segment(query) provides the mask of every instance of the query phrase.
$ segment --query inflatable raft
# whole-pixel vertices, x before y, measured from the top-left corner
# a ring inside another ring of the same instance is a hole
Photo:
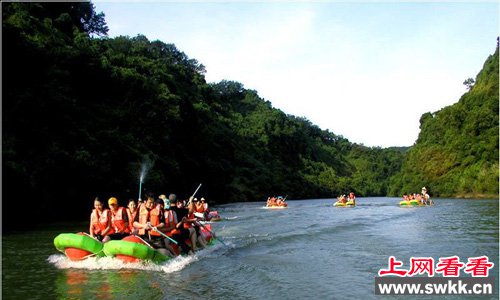
[[[103,243],[85,233],[79,232],[81,233],[62,233],[57,236],[54,240],[54,244],[56,249],[63,253],[71,260],[76,261],[85,259],[89,257],[95,256],[99,257],[104,256],[103,247]]]
[[[426,206],[425,204],[421,204],[419,200],[413,199],[415,200],[411,200],[407,201],[407,200],[400,201],[399,205],[402,207],[411,207]]]
[[[207,243],[207,246],[213,245],[215,241],[215,238],[211,235],[212,228],[210,224],[199,222],[201,224],[200,228],[200,232],[204,237]],[[174,244],[170,244],[172,247],[174,251],[175,255],[180,255],[180,251],[179,246],[178,246]],[[191,247],[191,243],[190,240],[186,240],[186,244]]]
[[[287,206],[280,206],[275,205],[271,206],[266,206],[263,208],[268,209],[284,209],[289,207]]]
[[[161,263],[166,261],[170,259],[170,257],[164,254],[153,248],[138,236],[131,235],[126,237],[121,240],[112,240],[105,243],[104,244],[103,250],[106,256],[115,257],[125,262],[138,262],[143,260],[151,261],[155,263]]]
[[[419,200],[413,199],[415,200],[411,200],[407,201],[407,200],[400,201],[399,205],[401,206],[399,207],[419,207],[430,206],[434,205],[432,201],[431,200],[429,204],[422,204]]]
[[[333,204],[334,207],[355,207],[355,203],[353,201],[349,201],[345,203],[343,203],[338,201]]]
[[[209,224],[209,223],[221,221],[222,219],[218,213],[217,211],[211,211],[207,214],[208,213],[199,213],[195,212],[194,215],[199,219],[202,224]]]
[[[217,211],[210,211],[209,214],[209,221],[216,222],[221,221],[222,219],[218,213]]]
[[[150,261],[156,263],[161,263],[167,261],[171,258],[150,246],[148,243],[139,237],[134,235],[127,236],[121,240],[113,240],[103,243],[85,233],[60,233],[54,240],[54,244],[57,250],[61,251],[71,260],[83,260],[89,257],[101,257],[105,256],[117,258],[125,262],[129,262]],[[208,245],[212,245],[215,241],[211,233],[211,225],[202,225],[200,228],[200,233],[203,234]],[[177,245],[171,244],[176,254],[179,255],[179,249]],[[190,241],[185,242],[190,246]]]

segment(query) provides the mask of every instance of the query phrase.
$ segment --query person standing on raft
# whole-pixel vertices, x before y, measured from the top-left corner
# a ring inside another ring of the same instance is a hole
[[[427,190],[425,186],[423,186],[421,192],[423,200],[425,200],[425,204],[428,205],[432,205],[433,203],[434,202],[430,199],[430,195],[427,192]]]

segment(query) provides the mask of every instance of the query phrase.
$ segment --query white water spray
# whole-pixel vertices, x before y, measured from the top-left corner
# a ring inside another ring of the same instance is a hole
[[[147,163],[143,163],[141,167],[141,171],[139,177],[139,192],[138,199],[141,199],[142,185],[142,184],[147,173],[148,169]]]
[[[63,255],[61,254],[55,254],[48,257],[48,262],[54,265],[59,269],[76,269],[99,270],[110,270],[131,269],[153,271],[168,273],[176,272],[182,270],[188,265],[198,260],[200,258],[195,255],[184,257],[180,256],[170,260],[162,264],[157,264],[149,262],[126,263],[114,258],[108,257],[97,258],[93,257],[82,261],[72,261]]]
[[[171,273],[180,271],[192,263],[204,258],[221,255],[220,250],[222,246],[218,244],[200,251],[193,255],[185,256],[179,256],[169,260],[161,264],[157,264],[150,262],[125,263],[118,259],[109,257],[91,257],[81,261],[72,261],[62,254],[56,254],[50,255],[47,259],[47,261],[59,269],[75,269],[98,270],[112,270],[131,269]]]

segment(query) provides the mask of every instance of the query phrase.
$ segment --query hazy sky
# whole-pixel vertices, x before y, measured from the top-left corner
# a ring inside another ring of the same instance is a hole
[[[109,2],[95,1],[96,10],[105,12],[110,36],[143,34],[149,39],[175,44],[177,48],[204,65],[207,69],[206,78],[208,82],[217,82],[224,79],[241,82],[246,88],[256,90],[260,96],[288,114],[305,117],[318,126],[355,142],[371,146],[411,146],[418,136],[420,116],[426,112],[433,112],[456,102],[466,90],[463,81],[470,77],[475,78],[487,57],[494,52],[499,31],[499,4],[495,1],[479,3],[473,2],[362,2],[346,3],[328,1],[310,2],[275,1],[271,2],[240,1],[218,2],[197,1],[188,3],[176,2]]]

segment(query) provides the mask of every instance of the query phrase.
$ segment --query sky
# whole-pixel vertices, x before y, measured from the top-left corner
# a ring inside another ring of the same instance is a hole
[[[499,32],[499,4],[495,1],[480,2],[390,2],[282,1],[259,2],[253,1],[197,1],[193,2],[157,1],[140,2],[94,1],[96,11],[105,13],[110,37],[145,35],[150,41],[157,40],[173,44],[190,58],[196,59],[206,67],[206,82],[228,80],[240,82],[248,89],[256,90],[260,97],[271,102],[273,106],[288,114],[306,118],[321,128],[342,136],[353,142],[375,147],[411,146],[418,137],[420,116],[424,113],[437,111],[458,101],[465,92],[464,80],[477,75],[488,56],[494,53]]]

